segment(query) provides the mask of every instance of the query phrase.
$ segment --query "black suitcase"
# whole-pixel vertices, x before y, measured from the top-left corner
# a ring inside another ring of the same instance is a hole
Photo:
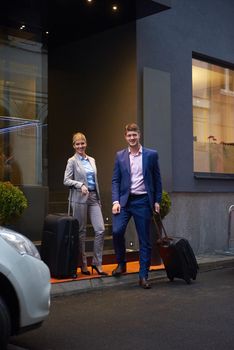
[[[73,217],[68,215],[50,214],[45,217],[42,241],[41,248],[41,257],[43,261],[47,264],[50,270],[51,277],[58,278],[76,278],[77,276],[78,257],[79,251],[79,225],[78,221]]]
[[[164,264],[167,276],[171,282],[176,278],[184,279],[188,285],[191,283],[191,279],[195,280],[197,275],[198,270],[198,266],[196,258],[192,249],[187,239],[178,237],[170,237],[168,236],[160,218],[159,219],[159,223],[157,223],[157,218],[155,218],[155,223],[159,229],[161,236],[158,241],[159,251],[161,257]]]

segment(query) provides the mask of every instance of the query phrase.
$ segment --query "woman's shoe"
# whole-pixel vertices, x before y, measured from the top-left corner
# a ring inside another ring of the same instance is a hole
[[[92,270],[92,274],[93,274],[93,270],[94,270],[99,274],[97,275],[107,276],[108,274],[106,272],[100,271],[96,265],[91,265]]]
[[[86,270],[85,271],[81,269],[81,273],[85,275],[90,275],[90,271]]]

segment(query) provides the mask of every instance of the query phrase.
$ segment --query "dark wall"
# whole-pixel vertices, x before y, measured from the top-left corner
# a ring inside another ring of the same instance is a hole
[[[148,140],[148,143],[155,143],[161,158],[166,158],[167,163],[172,161],[172,178],[170,182],[173,191],[218,191],[227,192],[234,191],[234,180],[199,180],[194,178],[193,169],[193,129],[192,106],[192,52],[199,53],[234,64],[234,0],[171,0],[171,9],[137,21],[137,54],[138,76],[138,99],[141,100],[143,95],[143,69],[146,67],[170,74],[171,94],[171,158],[167,157],[168,151],[168,145],[164,147],[162,140],[158,141]],[[157,114],[155,118],[154,128],[158,128],[156,135],[160,134],[160,127],[163,131],[164,125],[163,115]],[[141,106],[146,102],[142,100],[142,104],[138,104],[138,113],[143,122],[146,117]],[[162,170],[170,168],[170,164],[165,165]]]
[[[72,141],[72,134],[78,131],[82,132],[86,135],[88,143],[87,153],[93,156],[96,160],[101,191],[104,215],[109,217],[111,206],[111,181],[115,152],[125,146],[123,132],[125,124],[136,119],[136,40],[135,23],[130,23],[88,38],[79,42],[74,43],[49,51],[49,116],[48,121],[49,167],[49,185],[50,191],[64,190],[63,177],[67,158],[73,155]]]

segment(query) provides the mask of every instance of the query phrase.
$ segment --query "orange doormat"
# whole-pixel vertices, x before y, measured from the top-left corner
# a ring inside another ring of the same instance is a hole
[[[51,278],[51,283],[61,283],[66,282],[83,280],[93,278],[99,278],[104,277],[97,274],[95,270],[93,274],[92,275],[91,268],[90,266],[88,269],[90,271],[91,275],[88,276],[81,273],[80,268],[77,269],[77,271],[78,277],[74,279],[70,278],[65,279],[61,279]],[[131,273],[137,273],[139,270],[139,262],[131,262],[127,263],[127,270],[126,274]],[[105,277],[107,277],[112,275],[112,270],[118,265],[114,264],[110,264],[108,265],[103,265],[103,271],[105,271],[109,275]],[[150,271],[160,270],[164,269],[164,265],[162,263],[161,265],[153,266],[151,266]]]

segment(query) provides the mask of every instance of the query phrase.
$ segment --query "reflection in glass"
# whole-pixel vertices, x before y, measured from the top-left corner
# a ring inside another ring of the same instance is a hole
[[[15,184],[33,185],[46,184],[43,175],[47,171],[41,166],[46,163],[43,150],[44,148],[47,118],[47,51],[43,48],[42,43],[10,35],[2,35],[0,38],[0,181],[10,181]]]
[[[194,172],[234,174],[234,72],[233,70],[195,59],[193,59],[192,75],[193,87],[193,127],[194,161]]]

